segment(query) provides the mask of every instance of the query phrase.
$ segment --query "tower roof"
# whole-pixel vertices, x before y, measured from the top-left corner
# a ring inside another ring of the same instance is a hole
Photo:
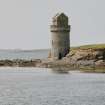
[[[52,20],[53,24],[53,25],[60,26],[68,26],[68,17],[63,13],[57,13],[53,18],[53,22]]]
[[[68,18],[64,13],[57,13],[53,18],[54,20],[60,18],[58,17]]]

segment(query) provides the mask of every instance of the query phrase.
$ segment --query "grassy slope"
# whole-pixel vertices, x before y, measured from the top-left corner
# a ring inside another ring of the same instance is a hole
[[[73,48],[74,50],[79,49],[90,49],[88,48],[95,49],[104,49],[105,48],[105,44],[94,44],[90,45],[85,45],[77,47],[71,47],[71,51]]]

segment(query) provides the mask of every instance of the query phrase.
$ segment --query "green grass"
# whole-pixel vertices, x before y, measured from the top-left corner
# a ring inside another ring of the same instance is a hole
[[[105,44],[93,44],[89,45],[85,45],[76,47],[71,47],[71,50],[82,49],[90,49],[88,48],[95,49],[104,49],[105,48]]]

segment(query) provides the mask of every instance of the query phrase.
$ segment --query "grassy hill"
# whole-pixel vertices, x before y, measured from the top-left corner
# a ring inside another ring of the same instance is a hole
[[[71,47],[71,50],[82,49],[91,49],[89,48],[94,49],[105,49],[105,44],[89,44],[91,45],[86,45],[75,47]]]

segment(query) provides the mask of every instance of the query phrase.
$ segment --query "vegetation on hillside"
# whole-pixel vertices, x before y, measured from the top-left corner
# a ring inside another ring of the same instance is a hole
[[[104,49],[105,48],[105,44],[93,44],[89,45],[85,45],[76,47],[71,47],[71,50],[82,49],[91,49],[89,48],[94,49]]]

